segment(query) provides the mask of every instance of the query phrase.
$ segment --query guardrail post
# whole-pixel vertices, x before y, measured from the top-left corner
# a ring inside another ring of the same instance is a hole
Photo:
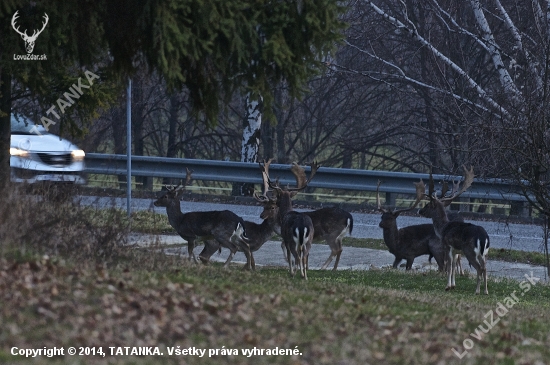
[[[518,201],[511,201],[510,204],[510,215],[512,215],[524,217],[528,217],[531,215],[529,203]]]
[[[470,198],[459,198],[459,203],[460,201],[459,207],[459,211],[464,212],[469,212],[470,210],[471,205],[470,204]]]
[[[387,192],[385,193],[386,199],[385,205],[391,207],[395,207],[396,203],[396,194],[390,193],[391,192]]]

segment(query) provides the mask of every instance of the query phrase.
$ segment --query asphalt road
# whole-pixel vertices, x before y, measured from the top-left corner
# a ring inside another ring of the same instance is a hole
[[[542,252],[543,244],[543,229],[539,226],[534,225],[487,221],[471,221],[484,227],[490,236],[492,249],[499,248],[506,248],[518,250]],[[259,205],[239,205],[214,203],[181,201],[182,212],[197,211],[220,210],[229,209],[246,220],[257,222],[261,222],[259,215],[262,209]],[[352,213],[354,220],[354,226],[352,236],[358,238],[382,238],[382,229],[378,227],[380,220],[380,214]],[[102,208],[114,206],[126,210],[126,198],[89,197],[84,195],[81,199],[83,204],[96,206]],[[165,208],[153,207],[153,199],[133,199],[131,204],[132,210],[149,210],[159,213],[166,214]],[[426,218],[411,216],[402,216],[397,220],[400,227],[418,224],[430,223],[432,221]],[[302,211],[300,208],[295,210]]]

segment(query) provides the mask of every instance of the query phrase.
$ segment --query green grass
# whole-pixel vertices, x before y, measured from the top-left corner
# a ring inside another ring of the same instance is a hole
[[[86,364],[91,362],[125,364],[181,363],[194,364],[226,363],[231,364],[354,364],[377,363],[406,364],[510,364],[533,363],[550,358],[550,338],[548,334],[550,302],[550,291],[547,285],[536,285],[523,293],[517,280],[489,281],[489,296],[474,296],[475,280],[471,277],[458,277],[456,290],[444,292],[445,277],[435,272],[417,273],[391,270],[351,271],[309,271],[309,281],[289,276],[287,268],[260,268],[255,272],[243,272],[237,265],[225,270],[218,264],[206,266],[191,264],[184,260],[145,250],[128,250],[107,265],[85,262],[8,254],[0,262],[0,286],[3,290],[0,318],[4,330],[0,334],[0,362],[28,363],[24,359],[10,355],[11,346],[22,348],[101,346],[105,352],[109,346],[160,346],[165,357],[108,356],[104,359],[85,357],[36,358],[32,364]],[[183,348],[224,349],[299,349],[301,356],[219,356],[205,359],[167,355],[166,346]],[[480,341],[469,336],[485,320],[488,312],[493,310],[515,291],[520,299]],[[473,340],[473,347],[461,362],[450,348],[464,351],[462,344],[467,337]]]

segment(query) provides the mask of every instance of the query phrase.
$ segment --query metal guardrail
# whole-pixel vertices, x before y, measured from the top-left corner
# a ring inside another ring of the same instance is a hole
[[[132,156],[132,175],[163,178],[185,178],[185,167],[193,171],[193,178],[197,180],[263,184],[258,164],[228,161],[188,159],[142,156]],[[375,192],[378,180],[382,181],[379,191],[387,193],[415,194],[415,189],[413,183],[422,179],[427,182],[429,178],[429,174],[392,172],[337,168],[320,167],[309,187],[320,188]],[[525,197],[519,194],[517,186],[500,179],[476,179],[468,191],[463,194],[460,198],[477,198],[510,201],[526,201]],[[85,159],[87,173],[114,175],[126,175],[126,155],[87,153]],[[269,168],[270,176],[274,181],[277,177],[282,185],[295,185],[295,180],[290,170],[290,166],[282,164],[271,164]],[[463,179],[459,176],[435,175],[433,179],[437,182]],[[311,168],[305,167],[308,174]]]

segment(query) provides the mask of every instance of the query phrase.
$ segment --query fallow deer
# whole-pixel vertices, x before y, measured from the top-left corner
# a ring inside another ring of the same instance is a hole
[[[429,193],[426,197],[429,199],[429,203],[418,212],[423,216],[431,216],[436,234],[441,238],[442,242],[446,249],[447,258],[451,264],[448,273],[448,282],[445,290],[451,290],[455,288],[456,258],[458,253],[462,253],[467,259],[470,265],[476,269],[477,275],[477,281],[476,294],[480,294],[480,280],[483,275],[485,288],[484,293],[488,295],[487,282],[486,258],[490,245],[490,241],[487,232],[483,227],[469,223],[449,221],[445,207],[458,197],[471,186],[474,178],[473,167],[469,170],[463,165],[464,173],[464,181],[461,189],[459,183],[454,183],[452,191],[449,196],[445,196],[446,190],[446,184],[440,199],[434,191],[433,177],[430,177]]]
[[[464,222],[464,220],[460,213],[449,211],[445,211],[447,212],[447,216],[450,222],[451,221]],[[465,274],[462,267],[461,262],[461,255],[457,254],[455,258],[456,268],[459,275],[464,276]],[[444,259],[445,265],[444,272],[448,273],[448,263],[447,256],[448,255],[444,254]],[[429,216],[423,216],[426,218],[431,218],[432,213],[425,209],[424,214],[429,214]],[[438,240],[440,244],[440,248],[444,250],[444,248],[438,236]],[[430,253],[428,261],[431,265],[431,260],[433,256]],[[435,235],[435,229],[434,232]],[[433,223],[432,226],[433,228]]]
[[[312,220],[314,227],[314,233],[313,242],[326,242],[330,248],[331,252],[325,263],[321,266],[321,270],[325,270],[335,257],[336,259],[332,270],[337,270],[338,265],[343,248],[342,243],[343,238],[347,235],[351,235],[353,228],[353,218],[350,213],[337,207],[327,207],[313,211],[303,212]]]
[[[383,229],[383,235],[384,241],[389,250],[395,257],[393,264],[393,268],[397,268],[400,262],[404,259],[406,260],[406,270],[410,270],[415,258],[422,255],[429,255],[435,259],[441,272],[444,267],[444,261],[445,253],[440,240],[435,233],[433,224],[423,224],[410,226],[399,229],[396,220],[401,213],[411,211],[417,206],[424,196],[424,187],[422,183],[415,183],[416,189],[416,200],[409,208],[401,209],[387,210],[381,207],[380,201],[379,188],[381,183],[379,180],[377,188],[377,209],[382,213],[381,220],[379,227]]]
[[[306,188],[320,166],[315,163],[311,164],[311,172],[308,180],[303,168],[294,163],[290,169],[296,178],[297,188],[291,188],[288,187],[284,189],[279,186],[278,182],[274,183],[270,180],[267,172],[261,163],[260,168],[271,189],[276,193],[277,205],[279,209],[278,217],[281,228],[281,234],[286,250],[291,275],[295,275],[294,266],[290,254],[292,253],[295,262],[300,269],[301,276],[307,280],[308,258],[314,234],[314,226],[312,220],[308,215],[294,211],[292,207],[292,198],[300,191]]]
[[[314,233],[313,242],[326,242],[330,248],[331,252],[325,263],[321,266],[321,270],[325,270],[335,257],[336,259],[332,270],[337,270],[341,254],[343,250],[342,241],[346,235],[351,235],[353,230],[353,216],[348,212],[337,207],[326,207],[314,211],[302,212],[309,216],[312,221],[314,228]],[[284,240],[281,245],[281,247],[286,261],[288,262],[288,257]],[[264,183],[265,191],[268,191],[268,187]],[[265,209],[262,214],[266,214]],[[271,207],[267,204],[266,208]],[[276,233],[280,234],[280,230]]]
[[[243,268],[251,270],[255,270],[255,263],[253,253],[255,252],[276,233],[280,234],[280,228],[278,218],[278,208],[276,204],[276,200],[272,198],[268,195],[269,189],[267,180],[264,179],[264,185],[263,194],[254,193],[255,199],[260,202],[263,207],[260,217],[264,221],[260,224],[248,221],[244,221],[244,225],[248,239],[248,243],[250,251],[250,258]],[[203,263],[207,263],[212,255],[219,249],[219,245],[215,242],[207,241],[204,248],[199,257]],[[271,160],[264,163],[264,167],[267,172]]]
[[[325,263],[321,266],[321,270],[325,270],[336,256],[333,270],[337,270],[341,254],[343,250],[342,240],[347,235],[351,235],[353,228],[353,218],[350,213],[337,207],[326,207],[314,211],[302,212],[309,216],[313,223],[314,227],[314,233],[313,242],[326,242],[331,250],[331,252]],[[285,259],[288,263],[288,258],[284,241],[281,245]]]
[[[197,262],[196,258],[193,251],[197,240],[206,240],[213,239],[221,246],[230,250],[230,254],[223,267],[227,267],[238,250],[242,250],[245,254],[248,260],[250,256],[250,252],[243,219],[228,210],[181,213],[180,198],[182,193],[191,180],[192,171],[186,168],[186,179],[185,184],[181,184],[176,187],[167,185],[166,190],[153,204],[158,207],[166,207],[167,214],[170,224],[182,238],[188,242],[188,252],[189,258]]]

